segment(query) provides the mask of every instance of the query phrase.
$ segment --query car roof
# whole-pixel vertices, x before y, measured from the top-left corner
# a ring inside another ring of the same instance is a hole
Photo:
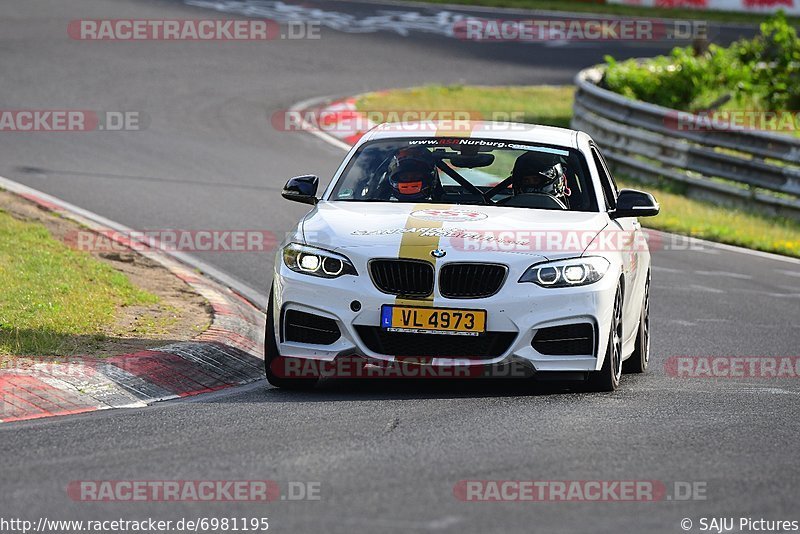
[[[506,122],[474,121],[445,121],[443,122],[387,123],[378,125],[363,136],[359,144],[370,141],[385,139],[439,137],[474,138],[492,139],[530,143],[539,143],[573,148],[577,148],[577,130],[534,124]]]

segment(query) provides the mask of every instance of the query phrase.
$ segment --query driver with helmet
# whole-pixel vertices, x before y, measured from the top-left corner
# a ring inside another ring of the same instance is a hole
[[[412,147],[399,150],[390,162],[387,171],[389,184],[391,188],[391,195],[394,200],[411,202],[426,200],[432,200],[438,187],[438,174],[434,160],[429,151],[420,147]]]
[[[512,171],[512,184],[514,195],[528,194],[532,193],[550,195],[567,208],[568,202],[567,198],[572,194],[567,184],[565,164],[558,157],[548,154],[529,151],[517,158]]]

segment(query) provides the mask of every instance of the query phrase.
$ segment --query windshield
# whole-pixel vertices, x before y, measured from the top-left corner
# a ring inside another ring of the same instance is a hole
[[[496,205],[527,208],[581,211],[598,211],[589,171],[580,152],[572,148],[540,144],[532,145],[511,141],[442,137],[440,138],[383,140],[366,143],[354,154],[329,196],[331,201],[396,202]]]

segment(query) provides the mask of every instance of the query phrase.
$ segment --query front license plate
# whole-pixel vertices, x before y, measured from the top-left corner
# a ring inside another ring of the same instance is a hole
[[[476,336],[485,332],[487,311],[480,310],[446,309],[383,305],[381,311],[381,325],[384,330],[394,331]]]

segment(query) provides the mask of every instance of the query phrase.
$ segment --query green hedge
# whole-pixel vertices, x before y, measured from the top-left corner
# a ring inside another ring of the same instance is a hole
[[[752,39],[741,39],[726,48],[711,44],[704,53],[696,53],[693,47],[677,47],[667,56],[660,56],[643,61],[631,60],[620,62],[606,55],[607,68],[601,85],[613,91],[635,99],[685,111],[697,111],[712,108],[723,109],[743,109],[765,111],[800,110],[800,40],[795,29],[788,22],[784,14],[779,13],[760,25],[761,33]]]

